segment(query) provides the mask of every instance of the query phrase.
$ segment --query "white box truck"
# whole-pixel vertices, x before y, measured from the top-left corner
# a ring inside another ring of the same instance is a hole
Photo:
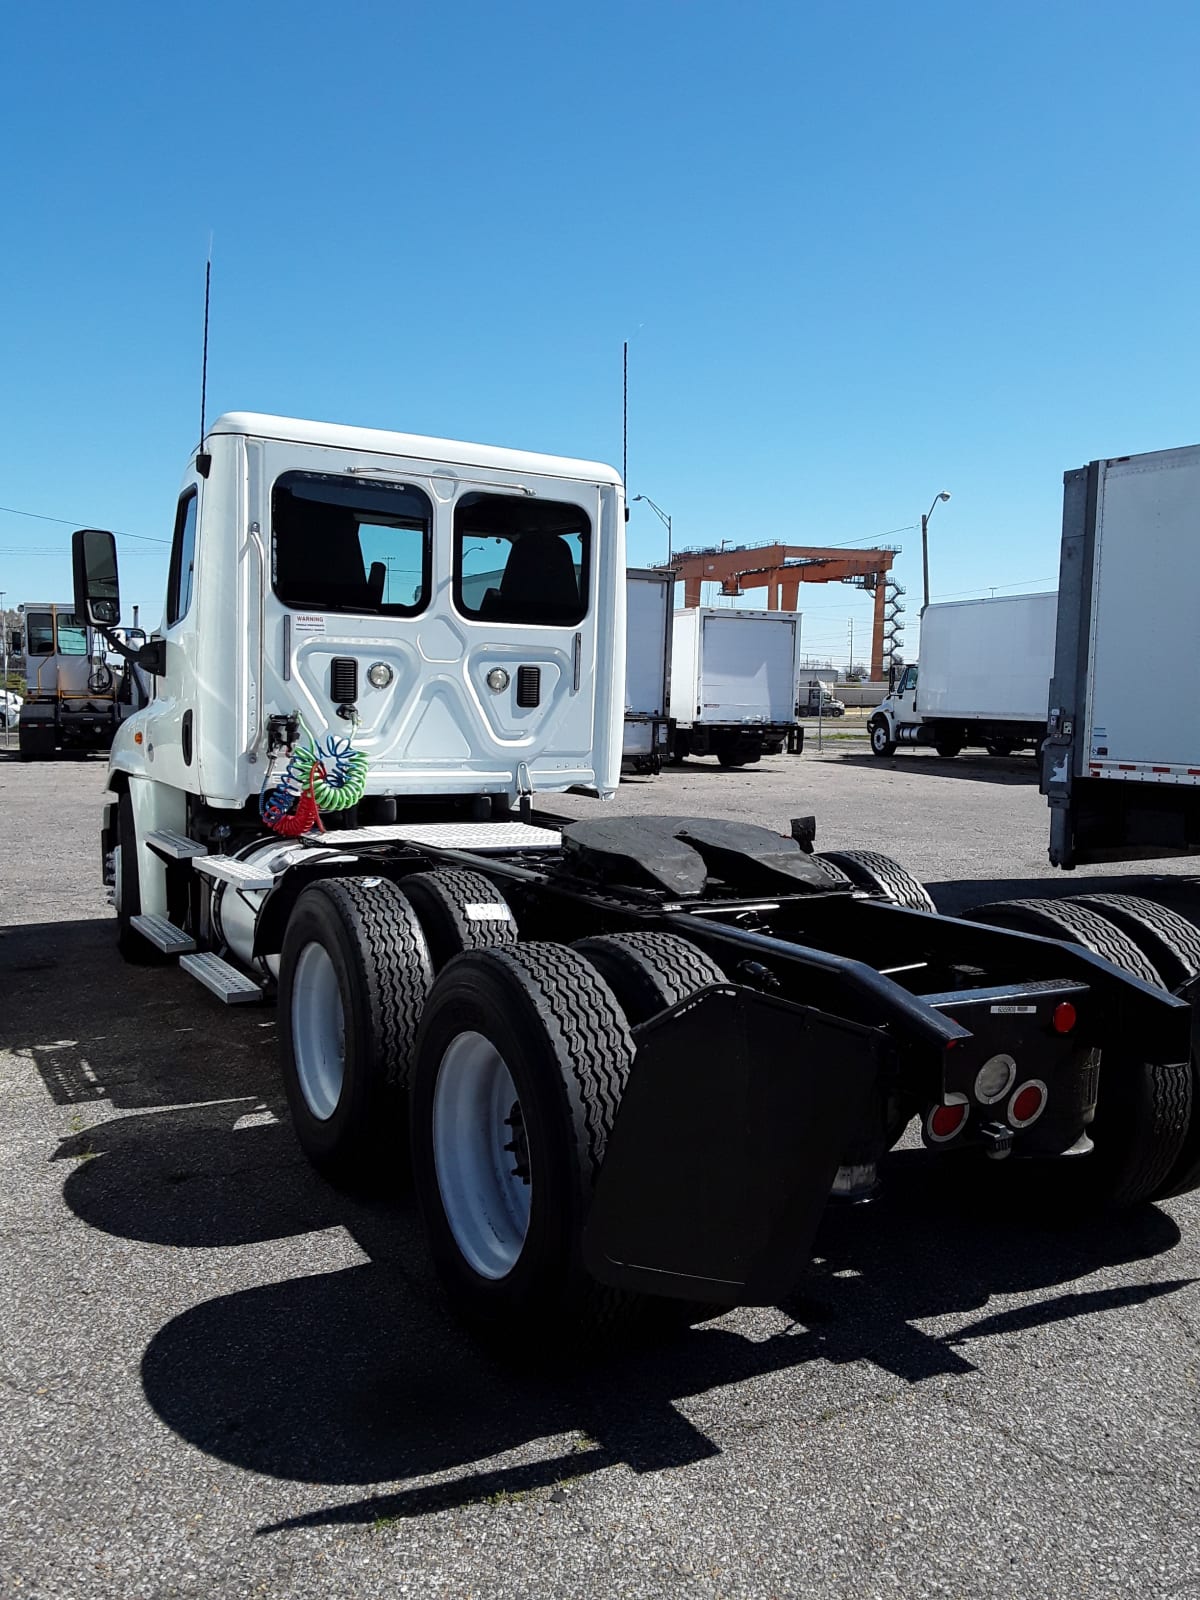
[[[716,755],[723,766],[741,766],[788,747],[798,750],[803,739],[796,718],[801,613],[697,607],[674,612],[671,714],[676,723],[673,757]]]
[[[1065,474],[1056,656],[1050,698],[1050,726],[1043,757],[1041,786],[1051,809],[1050,861],[1066,869],[1087,863],[1191,854],[1200,850],[1200,673],[1197,645],[1200,628],[1200,445],[1098,461]]]
[[[628,569],[626,575],[626,611],[627,625],[625,713],[622,758],[623,769],[640,773],[657,773],[670,744],[669,704],[672,637],[672,619],[675,579],[672,571],[649,569]]]
[[[1045,735],[1050,675],[1053,666],[1057,595],[1044,593],[932,604],[922,614],[920,660],[905,667],[869,722],[870,747],[876,756],[891,757],[900,745],[932,745],[942,757],[955,757],[967,745],[980,745],[993,755],[1009,755],[1020,748],[1038,747]]]

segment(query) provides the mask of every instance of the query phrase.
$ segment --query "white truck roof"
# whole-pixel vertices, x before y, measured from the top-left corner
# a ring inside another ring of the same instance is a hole
[[[620,486],[622,477],[613,467],[600,463],[481,444],[449,440],[397,432],[247,412],[228,412],[216,419],[206,436],[236,435],[315,445],[377,455],[389,455],[448,464],[520,472]]]

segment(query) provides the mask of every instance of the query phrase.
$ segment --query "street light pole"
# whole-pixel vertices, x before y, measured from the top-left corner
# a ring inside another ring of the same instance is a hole
[[[672,517],[664,511],[648,496],[640,494],[634,497],[634,502],[643,501],[656,513],[667,529],[667,566],[670,566],[672,558]]]
[[[935,497],[928,512],[922,515],[921,522],[922,557],[923,567],[923,601],[922,612],[930,603],[927,529],[928,522],[939,501],[948,501],[952,497],[948,491],[940,491]]]

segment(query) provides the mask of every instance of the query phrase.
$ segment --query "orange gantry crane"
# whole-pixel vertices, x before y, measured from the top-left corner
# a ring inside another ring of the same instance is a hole
[[[797,610],[800,583],[847,582],[874,594],[871,660],[871,679],[880,680],[885,674],[885,657],[894,653],[898,645],[901,588],[890,580],[890,572],[901,547],[889,546],[860,550],[774,544],[676,552],[670,563],[684,587],[684,604],[689,607],[700,605],[702,582],[719,581],[722,594],[740,595],[747,589],[767,588],[767,609]]]

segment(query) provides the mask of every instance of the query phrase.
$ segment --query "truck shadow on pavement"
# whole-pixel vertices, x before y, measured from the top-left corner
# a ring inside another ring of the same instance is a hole
[[[1031,755],[1000,757],[968,753],[952,758],[939,756],[933,751],[910,750],[898,752],[893,758],[877,757],[868,752],[843,754],[842,764],[867,768],[881,774],[889,771],[914,777],[934,779],[957,779],[1013,786],[1037,787],[1039,776],[1039,762]]]
[[[252,1472],[324,1486],[412,1484],[300,1515],[277,1528],[419,1515],[439,1508],[554,1486],[615,1463],[648,1473],[719,1455],[721,1447],[679,1409],[696,1397],[811,1363],[869,1363],[904,1384],[963,1375],[1004,1357],[988,1340],[1008,1341],[1045,1325],[1145,1303],[1192,1282],[1179,1277],[1079,1289],[1076,1280],[1096,1271],[1142,1264],[1177,1245],[1180,1232],[1167,1213],[1149,1208],[1124,1222],[1059,1232],[1025,1216],[995,1167],[965,1189],[919,1149],[891,1157],[886,1204],[830,1214],[817,1244],[818,1256],[800,1294],[781,1308],[737,1311],[605,1359],[565,1352],[535,1367],[500,1361],[472,1342],[446,1310],[429,1268],[412,1202],[399,1190],[390,1200],[353,1198],[330,1189],[302,1162],[289,1130],[257,1098],[114,1119],[64,1141],[57,1157],[74,1161],[63,1194],[77,1217],[109,1234],[191,1250],[261,1243],[340,1226],[369,1258],[364,1263],[237,1290],[184,1310],[156,1333],[142,1359],[142,1381],[148,1402],[167,1425],[197,1449]],[[744,1426],[758,1426],[763,1399],[743,1398]],[[925,1332],[918,1322],[953,1316],[952,1331]],[[989,1313],[993,1295],[1036,1297]]]
[[[647,1473],[720,1455],[724,1440],[764,1425],[778,1407],[778,1390],[736,1387],[816,1363],[873,1365],[859,1404],[928,1380],[961,1376],[1005,1362],[1008,1345],[1039,1328],[1168,1296],[1192,1280],[1151,1276],[1147,1264],[1180,1242],[1169,1214],[1151,1207],[1123,1221],[1059,1232],[1021,1209],[1007,1168],[987,1165],[968,1185],[918,1148],[890,1157],[885,1202],[828,1215],[802,1292],[780,1308],[738,1310],[604,1359],[563,1351],[551,1366],[502,1362],[473,1343],[443,1305],[398,1163],[373,1196],[351,1196],[328,1187],[303,1161],[284,1117],[267,1012],[224,1013],[179,973],[119,974],[108,922],[88,922],[22,930],[19,960],[0,940],[0,977],[23,970],[0,1031],[6,1046],[32,1058],[55,1105],[72,1108],[69,1129],[49,1156],[62,1164],[65,1201],[77,1218],[106,1235],[177,1250],[179,1311],[155,1333],[141,1360],[143,1392],[159,1418],[195,1449],[249,1471],[330,1489],[332,1503],[268,1527],[372,1522],[561,1485],[616,1463]],[[274,1244],[272,1257],[228,1256],[221,1271],[251,1274],[251,1285],[194,1304],[196,1253]],[[720,1403],[722,1421],[715,1438],[688,1415]],[[171,1258],[153,1254],[144,1267],[160,1284],[172,1274]],[[812,1368],[812,1425],[822,1416],[822,1367]],[[62,962],[93,983],[64,985]],[[1081,1289],[1077,1280],[1102,1271],[1103,1285]],[[364,1495],[345,1504],[335,1491],[357,1486]],[[104,1102],[125,1114],[94,1121]],[[345,1265],[349,1239],[365,1258]],[[993,1296],[1022,1297],[991,1310]]]

